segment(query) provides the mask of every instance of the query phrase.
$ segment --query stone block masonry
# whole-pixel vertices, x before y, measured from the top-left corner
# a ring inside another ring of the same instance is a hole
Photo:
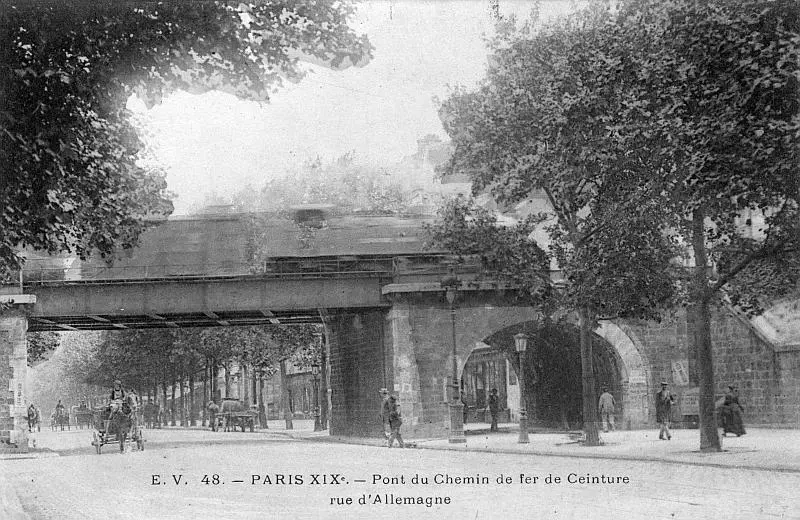
[[[28,451],[27,429],[25,414],[27,405],[26,400],[25,376],[27,365],[27,319],[23,314],[11,311],[0,316],[0,449],[12,449],[24,452]]]
[[[330,352],[331,414],[330,431],[331,435],[366,437],[382,436],[383,428],[380,420],[381,402],[378,390],[383,387],[393,388],[388,382],[385,370],[383,337],[384,311],[374,310],[355,313],[341,313],[331,315],[327,323]]]

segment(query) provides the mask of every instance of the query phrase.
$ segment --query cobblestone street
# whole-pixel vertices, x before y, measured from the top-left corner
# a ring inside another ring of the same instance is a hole
[[[334,443],[328,438],[316,438],[304,429],[287,432],[276,429],[254,433],[216,433],[200,430],[148,430],[146,450],[119,454],[115,446],[106,446],[102,455],[95,454],[88,431],[42,432],[38,439],[41,451],[0,461],[5,517],[41,519],[82,518],[395,518],[399,517],[474,518],[728,518],[800,518],[796,491],[800,485],[800,472],[717,467],[645,460],[618,460],[439,449],[388,450],[379,446]],[[533,435],[531,447],[541,446],[546,437]],[[602,484],[610,478],[620,483]],[[428,506],[426,500],[442,504]]]

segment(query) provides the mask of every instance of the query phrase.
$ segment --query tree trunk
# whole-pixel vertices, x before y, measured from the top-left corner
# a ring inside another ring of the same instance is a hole
[[[167,385],[166,381],[162,381],[163,403],[161,410],[161,419],[159,422],[159,427],[166,425],[167,421],[168,406],[167,389]]]
[[[708,283],[708,262],[705,243],[704,213],[703,209],[697,209],[692,216],[692,244],[695,261],[690,311],[693,312],[694,331],[693,338],[697,361],[697,370],[699,386],[699,406],[700,450],[707,452],[721,451],[721,447],[715,417],[715,392],[713,366],[713,357],[710,330],[710,297]]]
[[[582,374],[583,427],[585,434],[585,446],[598,446],[600,442],[597,421],[598,417],[593,367],[592,344],[590,327],[591,323],[589,310],[582,307],[579,311],[580,345]]]
[[[209,372],[208,359],[207,357],[204,365],[203,382],[203,393],[201,414],[201,426],[206,426],[206,415],[209,398],[208,388]]]
[[[189,379],[189,422],[190,426],[196,426],[197,420],[197,416],[195,403],[194,378],[194,374],[190,374]]]
[[[248,410],[251,404],[250,395],[250,390],[249,371],[247,363],[242,363],[240,370],[240,382],[243,393],[239,393],[243,398],[243,403]]]
[[[325,340],[321,352],[319,396],[320,416],[320,423],[323,429],[328,429],[328,380],[327,347],[327,340]]]
[[[187,426],[186,415],[186,403],[185,386],[184,384],[185,380],[185,376],[182,375],[180,379],[179,388],[180,393],[179,408],[179,415],[178,420],[181,427]]]
[[[281,406],[286,425],[287,430],[293,430],[292,415],[289,400],[288,380],[286,370],[286,361],[282,361],[280,364],[281,390]]]
[[[175,427],[176,423],[175,405],[176,397],[176,383],[174,380],[171,385],[171,391],[170,414],[170,425]]]
[[[225,371],[224,382],[225,380],[225,397],[230,397],[231,389],[230,372],[227,364],[226,363],[223,367]]]
[[[260,374],[258,377],[258,401],[259,421],[263,429],[268,429],[268,419],[267,414],[266,407],[264,403],[264,375]]]

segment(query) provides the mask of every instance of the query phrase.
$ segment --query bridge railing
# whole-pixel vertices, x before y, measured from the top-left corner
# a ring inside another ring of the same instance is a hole
[[[455,264],[452,256],[440,254],[397,256],[368,256],[329,258],[297,257],[271,258],[259,265],[229,262],[217,263],[183,264],[114,265],[110,266],[74,262],[69,266],[58,266],[50,262],[29,261],[20,274],[15,274],[14,280],[21,280],[22,285],[34,285],[88,281],[109,282],[107,283],[163,279],[200,279],[251,276],[261,276],[270,278],[293,277],[380,276],[400,277],[405,276],[438,275],[445,273]],[[475,272],[478,267],[473,261],[457,265],[457,272]]]

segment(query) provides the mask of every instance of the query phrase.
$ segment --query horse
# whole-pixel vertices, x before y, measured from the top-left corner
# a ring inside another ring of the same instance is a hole
[[[27,420],[28,424],[29,432],[34,432],[34,430],[40,432],[41,428],[40,411],[32,405],[27,409]]]
[[[136,422],[137,404],[135,396],[129,395],[119,401],[113,401],[109,407],[109,430],[105,433],[115,433],[119,441],[120,452],[124,452],[126,440],[132,428]]]
[[[51,416],[51,429],[55,431],[59,425],[62,432],[65,425],[71,430],[71,426],[69,422],[69,413],[63,408],[56,408]]]

